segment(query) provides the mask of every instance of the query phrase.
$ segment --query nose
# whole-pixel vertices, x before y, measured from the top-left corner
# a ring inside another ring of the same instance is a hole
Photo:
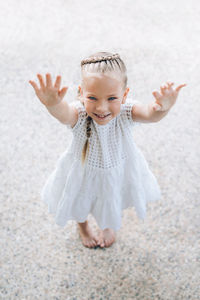
[[[96,105],[96,110],[99,114],[103,114],[108,111],[108,108],[106,103],[100,103]]]

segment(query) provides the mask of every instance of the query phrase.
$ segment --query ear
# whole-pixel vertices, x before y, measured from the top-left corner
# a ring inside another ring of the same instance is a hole
[[[84,104],[84,102],[82,98],[83,92],[81,87],[79,84],[77,92],[78,94],[78,98],[80,102]]]
[[[82,90],[80,84],[78,87],[78,94],[81,95],[82,95]]]
[[[130,90],[130,88],[126,88],[125,92],[124,93],[122,103],[124,104],[126,101],[127,96]]]

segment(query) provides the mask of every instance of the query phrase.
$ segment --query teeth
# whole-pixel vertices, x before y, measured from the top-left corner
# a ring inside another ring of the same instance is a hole
[[[106,115],[98,115],[96,116],[103,117],[108,116]]]

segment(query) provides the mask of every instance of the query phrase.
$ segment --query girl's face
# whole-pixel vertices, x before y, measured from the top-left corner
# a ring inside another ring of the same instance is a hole
[[[83,80],[82,89],[80,85],[79,88],[81,98],[81,102],[84,104],[87,114],[99,124],[104,125],[114,118],[120,113],[121,105],[123,103],[125,103],[126,98],[129,91],[128,87],[124,92],[122,84],[119,77],[118,78],[104,74],[100,74],[96,73],[98,74],[93,74],[84,76]]]

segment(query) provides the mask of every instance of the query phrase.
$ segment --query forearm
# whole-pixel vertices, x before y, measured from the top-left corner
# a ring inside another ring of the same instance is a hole
[[[157,111],[153,110],[153,104],[156,102],[151,102],[153,103],[146,104],[138,103],[134,105],[133,104],[132,112],[132,116],[134,121],[142,122],[143,123],[156,122],[162,119],[167,114],[169,110],[164,112],[160,111]]]
[[[61,122],[64,123],[65,121],[68,117],[70,112],[68,111],[70,111],[70,107],[68,103],[67,102],[62,100],[60,103],[53,106],[46,106],[46,107],[50,114],[56,118]]]

